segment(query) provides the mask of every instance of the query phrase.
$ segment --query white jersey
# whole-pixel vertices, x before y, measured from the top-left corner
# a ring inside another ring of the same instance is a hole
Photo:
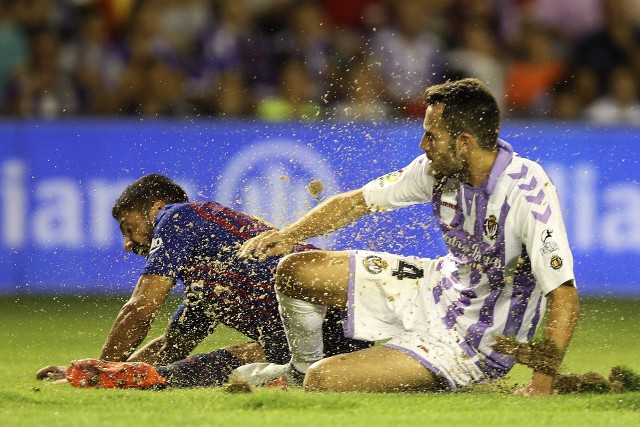
[[[430,165],[426,155],[419,156],[405,168],[374,180],[363,187],[366,202],[372,211],[384,211],[431,201],[433,212],[438,219],[449,253],[437,262],[442,277],[433,290],[433,297],[440,317],[447,328],[454,330],[465,339],[460,344],[468,356],[477,360],[480,367],[490,377],[499,377],[513,365],[513,358],[494,353],[490,347],[496,335],[515,336],[520,342],[532,338],[544,315],[545,295],[567,281],[574,279],[573,262],[555,186],[539,164],[515,155],[509,143],[499,140],[497,157],[487,180],[480,187],[473,187],[454,178],[437,182],[430,172]]]

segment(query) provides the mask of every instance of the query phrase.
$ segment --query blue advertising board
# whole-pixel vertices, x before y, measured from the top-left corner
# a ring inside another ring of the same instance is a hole
[[[146,173],[163,173],[185,186],[192,200],[216,200],[281,225],[297,217],[329,195],[360,186],[378,176],[404,166],[420,153],[417,144],[422,133],[421,122],[394,124],[267,124],[259,122],[193,121],[144,121],[0,122],[0,294],[28,293],[123,293],[131,290],[144,260],[124,252],[116,222],[111,217],[111,205],[126,185]],[[559,190],[573,252],[578,283],[583,294],[640,295],[640,167],[640,129],[635,127],[597,128],[582,124],[506,123],[501,134],[522,155],[537,160],[546,168]],[[435,256],[446,251],[426,205],[368,217],[334,235],[314,241],[327,248],[371,248],[410,255]],[[319,181],[324,188],[318,195],[308,189],[310,182]]]

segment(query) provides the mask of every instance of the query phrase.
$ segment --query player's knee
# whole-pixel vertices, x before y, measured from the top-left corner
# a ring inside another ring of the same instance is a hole
[[[309,368],[305,376],[304,385],[305,391],[313,391],[318,392],[335,391],[335,386],[331,378],[330,371],[316,364]]]
[[[276,270],[275,285],[278,290],[286,295],[293,297],[299,296],[310,281],[309,272],[309,257],[308,253],[292,253],[283,257],[279,262]]]

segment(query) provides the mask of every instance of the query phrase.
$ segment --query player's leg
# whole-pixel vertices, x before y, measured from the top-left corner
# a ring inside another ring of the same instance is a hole
[[[283,365],[265,363],[242,366],[232,374],[254,385],[262,385],[281,377],[294,384],[300,384],[308,367],[324,357],[323,332],[323,323],[328,306],[346,308],[349,267],[347,252],[309,251],[289,254],[281,259],[276,270],[276,289],[281,317],[285,328],[288,345],[291,351],[291,362]]]
[[[71,376],[69,382],[73,385],[81,387],[122,388],[148,388],[158,386],[185,387],[207,387],[221,385],[227,381],[231,372],[238,367],[248,363],[266,361],[262,347],[256,343],[245,343],[227,347],[203,354],[185,356],[212,331],[214,320],[206,313],[206,305],[184,301],[172,316],[163,338],[164,346],[155,354],[156,366],[150,364],[133,362],[105,362],[95,359],[87,359],[72,363],[67,371]]]
[[[282,258],[278,265],[276,272],[276,287],[280,293],[292,298],[299,299],[325,306],[345,308],[347,303],[347,288],[349,273],[349,260],[348,253],[344,251],[309,251],[292,253]]]
[[[156,352],[151,354],[145,347],[132,355],[129,361],[141,360],[156,365],[163,365],[186,358],[197,345],[205,339],[211,332],[214,325],[214,320],[207,314],[205,305],[188,298],[182,302],[170,318],[166,329],[164,333],[150,349]],[[144,359],[139,358],[140,353],[145,355]]]
[[[155,366],[141,362],[107,362],[96,359],[84,359],[72,362],[66,370],[67,381],[73,386],[86,388],[137,388],[176,387],[180,388],[191,387],[205,387],[218,386],[227,382],[230,373],[239,366],[249,363],[266,361],[262,347],[257,343],[242,343],[225,347],[209,353],[197,354],[164,366]]]
[[[441,323],[433,307],[432,286],[441,279],[435,260],[366,251],[351,251],[347,253],[349,261],[349,270],[346,288],[348,306],[345,332],[348,336],[370,340],[389,340],[387,344],[347,354],[336,355],[320,361],[309,368],[304,384],[307,390],[334,391],[370,391],[374,392],[442,390],[450,387],[450,382],[442,377],[442,367],[447,367],[448,355],[457,353],[449,351],[446,328],[436,328]]]
[[[161,365],[156,368],[161,376],[166,379],[168,386],[183,388],[220,386],[228,381],[230,373],[235,369],[245,364],[265,361],[265,352],[260,344],[254,342],[237,344],[218,349],[211,352],[186,356],[193,348],[212,332],[215,325],[214,319],[208,315],[208,298],[204,295],[197,295],[192,292],[189,303],[183,304],[173,315],[166,333],[166,344],[158,358]],[[177,352],[182,354],[188,350],[184,357],[179,360],[174,359]],[[166,349],[174,349],[167,352]]]
[[[416,360],[408,355],[398,350],[381,346],[377,346],[347,354],[336,355],[322,360],[313,365],[307,372],[304,382],[305,391],[326,391],[345,392],[356,391],[379,392],[416,391],[432,391],[443,390],[447,388],[447,383]]]
[[[87,388],[135,388],[142,389],[163,387],[167,384],[167,380],[159,374],[157,370],[151,365],[143,362],[110,362],[97,359],[83,359],[74,361],[67,367],[65,375],[67,382],[76,387]]]
[[[328,308],[325,317],[322,330],[324,353],[324,357],[332,356],[338,354],[349,353],[374,346],[374,342],[353,339],[345,336],[345,326],[346,310],[337,308]]]
[[[208,387],[219,386],[227,382],[232,371],[237,368],[246,364],[266,361],[264,350],[257,342],[237,344],[218,349],[212,352],[192,355],[182,360],[171,363],[165,366],[160,366],[156,368],[159,374],[167,380],[167,385],[180,388],[197,387]]]
[[[346,252],[330,251],[311,251],[290,254],[281,260],[276,271],[276,290],[280,307],[280,313],[285,329],[292,357],[291,362],[293,368],[299,372],[304,373],[310,365],[321,359],[324,355],[323,334],[323,324],[328,306],[346,308],[349,271],[348,256]]]

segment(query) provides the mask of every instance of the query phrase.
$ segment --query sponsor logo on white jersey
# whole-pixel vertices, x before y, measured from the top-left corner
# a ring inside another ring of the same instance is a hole
[[[379,178],[378,179],[378,183],[381,188],[391,184],[395,182],[400,178],[404,171],[403,169],[399,169],[399,170],[389,173]]]
[[[549,229],[545,229],[542,233],[540,237],[543,244],[543,246],[540,250],[541,255],[543,255],[554,252],[559,250],[559,246],[556,242],[552,240],[553,236],[553,230]]]

